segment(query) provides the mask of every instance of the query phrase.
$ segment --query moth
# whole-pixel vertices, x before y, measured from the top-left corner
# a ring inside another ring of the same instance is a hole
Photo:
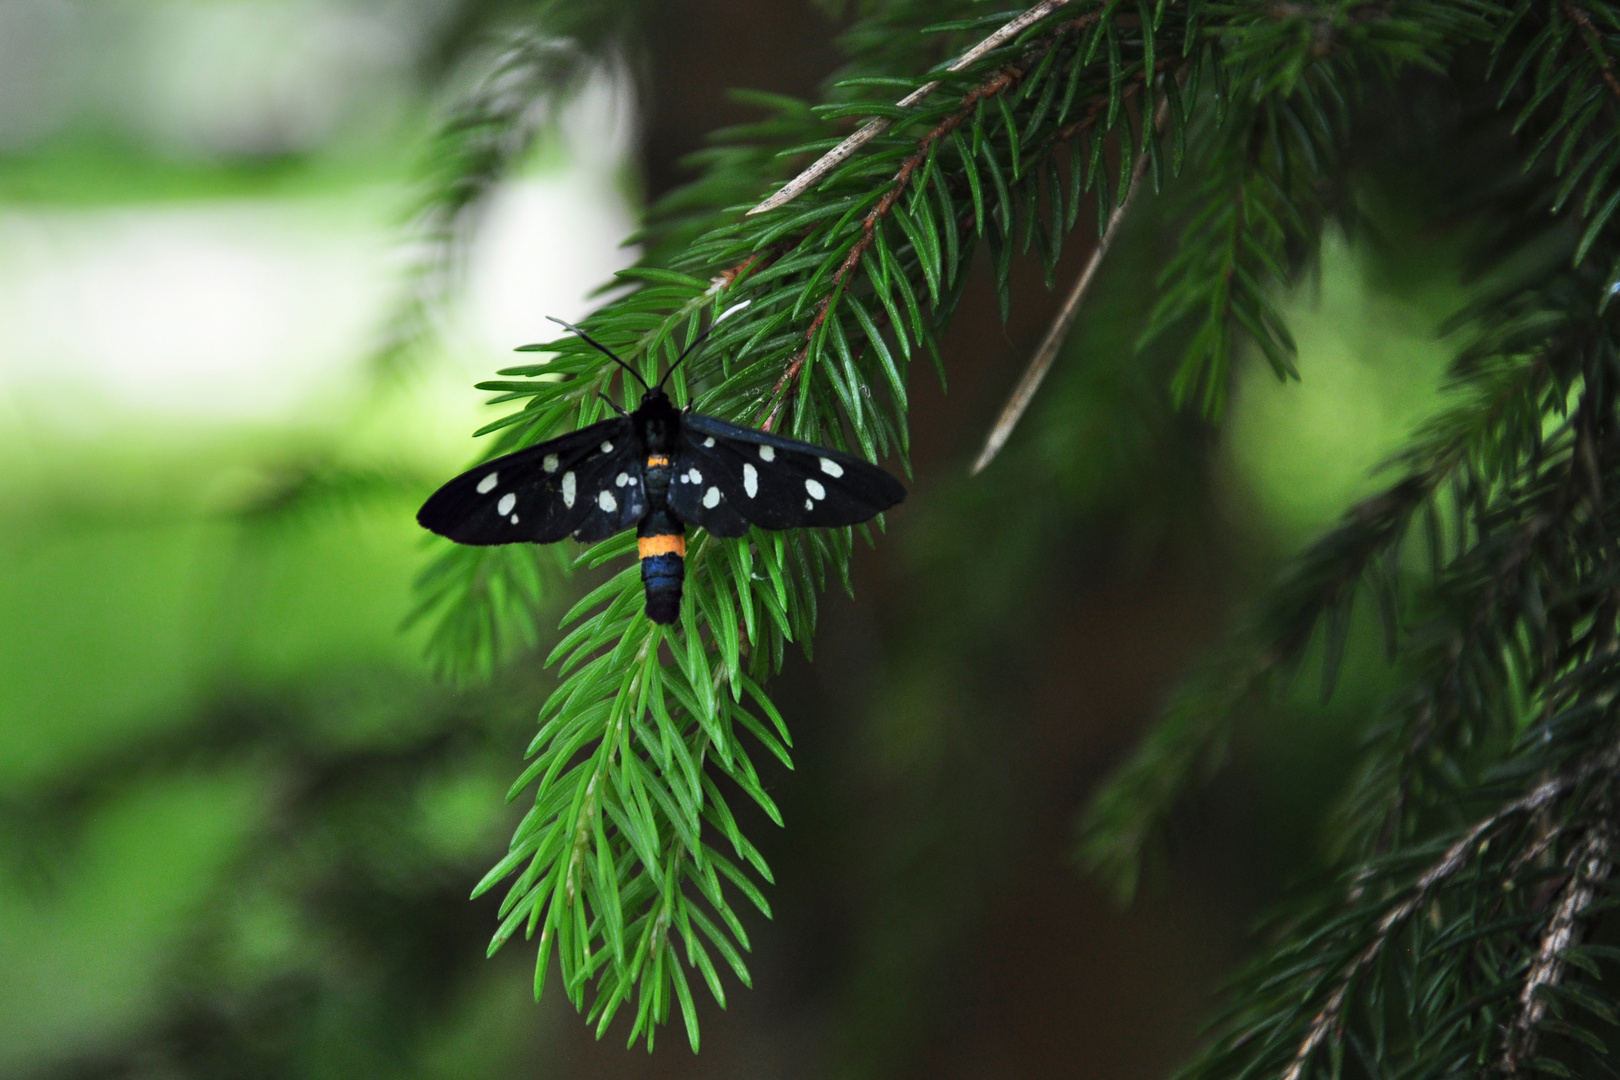
[[[695,525],[718,537],[740,537],[753,525],[768,529],[847,526],[863,522],[901,502],[907,491],[885,470],[850,454],[677,408],[662,388],[670,374],[732,309],[724,313],[686,348],[655,386],[649,386],[634,368],[576,326],[553,319],[617,363],[644,387],[637,409],[477,466],[444,484],[421,508],[416,518],[422,527],[461,544],[551,543],[569,537],[595,542],[635,526],[647,618],[663,625],[678,621],[685,577],[685,526]]]

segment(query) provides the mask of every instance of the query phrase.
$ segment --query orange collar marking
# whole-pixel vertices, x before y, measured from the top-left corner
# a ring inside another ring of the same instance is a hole
[[[638,538],[638,554],[641,559],[660,555],[675,554],[684,557],[686,548],[684,535],[663,535]]]

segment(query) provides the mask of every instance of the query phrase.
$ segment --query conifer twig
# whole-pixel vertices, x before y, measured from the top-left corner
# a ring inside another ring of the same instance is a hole
[[[982,101],[1014,88],[1029,70],[1028,65],[1013,64],[1003,68],[965,96],[960,107],[918,140],[918,148],[902,162],[888,189],[862,222],[862,233],[832,277],[828,293],[820,302],[805,335],[805,345],[798,350],[772,389],[761,428],[773,430],[782,404],[807,361],[810,347],[818,330],[827,317],[832,305],[875,241],[878,224],[899,200],[918,169],[924,165],[934,144],[968,120]],[[1097,18],[1094,13],[1074,22],[1081,26]]]
[[[1620,97],[1620,84],[1612,70],[1612,62],[1604,49],[1593,25],[1590,14],[1568,0],[1564,0],[1562,7],[1566,15],[1579,27],[1583,40],[1600,67],[1604,81],[1610,90],[1616,97]]]
[[[1301,1080],[1312,1055],[1331,1031],[1339,1026],[1346,997],[1356,974],[1377,958],[1397,928],[1421,907],[1433,889],[1469,864],[1469,853],[1486,834],[1511,816],[1542,810],[1567,791],[1602,771],[1613,772],[1620,763],[1620,743],[1614,743],[1602,754],[1578,768],[1548,778],[1526,794],[1475,823],[1417,880],[1409,896],[1391,909],[1378,921],[1372,940],[1347,963],[1337,979],[1335,989],[1311,1023],[1282,1080]]]
[[[1605,824],[1600,823],[1592,828],[1584,840],[1566,861],[1570,874],[1554,915],[1541,937],[1530,969],[1519,997],[1519,1011],[1508,1034],[1500,1064],[1503,1072],[1509,1076],[1518,1075],[1521,1064],[1534,1056],[1539,1027],[1547,1009],[1547,1000],[1542,991],[1561,982],[1567,963],[1563,956],[1565,950],[1578,943],[1581,917],[1596,897],[1600,883],[1609,876],[1612,868],[1612,838]]]
[[[1004,446],[1048,372],[1068,334],[1082,301],[1089,290],[1102,260],[1112,244],[1135,195],[1150,159],[1148,147],[1144,145],[1135,162],[1124,197],[1111,213],[1105,228],[1074,285],[1050,326],[1046,335],[1000,414],[985,443],[970,469],[970,475],[977,475],[985,469]],[[1154,120],[1155,138],[1166,122],[1168,101],[1161,98]]]
[[[918,169],[926,163],[932,146],[967,121],[982,101],[1015,88],[1033,65],[1033,61],[1007,66],[965,96],[959,109],[939,123],[919,140],[918,149],[903,161],[888,191],[862,221],[863,233],[833,276],[829,292],[818,305],[817,311],[805,333],[806,344],[797,351],[767,398],[768,404],[762,415],[761,428],[772,430],[783,402],[807,361],[810,345],[843,287],[875,241],[876,225],[896,204]],[[1095,103],[1089,117],[1064,130],[1070,138],[1101,113],[1101,103]],[[1064,29],[1077,29],[1096,21],[1100,15],[1091,13],[1065,24]],[[1130,187],[1134,189],[1143,167],[1140,160],[1134,169]],[[1165,104],[1162,100],[1156,118],[1156,125],[1163,126]],[[1136,92],[1142,83],[1127,88],[1126,95]]]
[[[863,145],[890,129],[895,121],[888,118],[876,118],[868,122],[796,176],[775,193],[748,211],[745,216],[763,213],[789,203],[851,156]],[[945,69],[949,72],[961,71],[992,50],[1057,9],[1067,4],[1071,0],[1045,0],[1004,25],[970,49]],[[909,108],[919,103],[940,86],[940,80],[932,80],[899,100],[895,107]]]
[[[1084,829],[1083,852],[1093,868],[1121,881],[1132,881],[1148,838],[1170,813],[1170,801],[1189,781],[1196,762],[1229,731],[1239,712],[1262,699],[1273,678],[1297,664],[1324,615],[1337,605],[1349,602],[1377,560],[1399,544],[1424,504],[1457,478],[1503,425],[1519,425],[1516,404],[1532,397],[1558,374],[1546,349],[1480,394],[1431,420],[1412,446],[1386,464],[1404,469],[1402,478],[1347,510],[1338,525],[1312,544],[1285,578],[1262,613],[1258,627],[1234,656],[1248,658],[1233,663],[1215,685],[1181,694],[1139,752],[1094,799]],[[1396,835],[1401,802],[1410,780],[1404,776],[1395,782],[1375,850],[1386,851]],[[1403,772],[1420,761],[1428,735],[1417,736],[1398,760]],[[1486,629],[1483,612],[1468,617],[1469,633]],[[1185,764],[1165,783],[1166,755]],[[1498,562],[1491,570],[1493,577],[1512,573],[1516,566]],[[1417,725],[1432,722],[1418,716]],[[1127,895],[1133,886],[1119,885]],[[1187,716],[1184,726],[1174,718]]]

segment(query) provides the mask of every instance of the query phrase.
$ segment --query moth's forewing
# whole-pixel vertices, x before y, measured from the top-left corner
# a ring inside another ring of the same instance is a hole
[[[615,418],[504,456],[471,469],[445,484],[427,500],[416,516],[420,525],[461,544],[488,545],[518,542],[549,543],[574,535],[584,539],[601,539],[633,524],[645,509],[632,426],[628,419]],[[636,486],[615,484],[620,472],[636,478]],[[601,497],[609,492],[611,508]]]
[[[712,510],[729,507],[748,521],[768,529],[845,526],[863,522],[904,500],[906,491],[899,481],[880,468],[850,454],[696,414],[683,417],[681,458],[671,500],[678,491],[684,504],[697,497],[718,503]],[[681,471],[694,478],[683,482]],[[680,504],[676,511],[686,516]]]

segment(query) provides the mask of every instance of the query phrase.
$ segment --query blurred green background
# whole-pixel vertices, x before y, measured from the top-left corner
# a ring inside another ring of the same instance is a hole
[[[545,332],[543,315],[581,316],[591,290],[635,255],[620,246],[645,202],[685,178],[677,162],[712,129],[750,115],[721,92],[734,85],[808,95],[836,63],[836,24],[800,1],[695,0],[659,6],[637,61],[593,77],[484,216],[434,344],[403,373],[371,362],[408,285],[409,229],[435,118],[482,26],[524,10],[443,0],[0,0],[0,1075],[11,1077],[1157,1077],[1188,1053],[1255,916],[1321,845],[1324,812],[1355,742],[1350,725],[1386,678],[1370,647],[1358,651],[1331,707],[1307,688],[1239,736],[1231,767],[1184,816],[1165,872],[1131,911],[1119,912],[1072,865],[1073,815],[1166,696],[1286,555],[1374,483],[1369,472],[1433,406],[1448,347],[1434,331],[1464,296],[1451,239],[1370,209],[1354,241],[1334,231],[1319,265],[1287,300],[1303,381],[1284,385],[1248,362],[1219,431],[1167,406],[1167,357],[1131,354],[1159,263],[1175,241],[1160,202],[1144,201],[1026,425],[982,479],[964,470],[1056,305],[1033,264],[1017,269],[1013,320],[1002,328],[986,280],[976,283],[945,345],[951,390],[917,380],[913,492],[878,549],[857,556],[855,598],[827,595],[813,663],[795,656],[774,689],[796,737],[796,770],[766,776],[789,826],[747,823],[776,872],[775,921],[753,924],[755,988],[703,1006],[704,1053],[663,1037],[653,1055],[623,1050],[624,1022],[598,1044],[557,994],[530,1001],[532,952],[520,943],[485,961],[494,907],[465,900],[516,824],[505,798],[550,680],[539,664],[580,581],[555,580],[538,643],[479,686],[437,682],[405,617],[427,549],[412,514],[427,492],[473,458],[484,407],[471,385]],[[1364,163],[1368,193],[1434,166],[1404,157],[1424,133],[1394,133]]]

